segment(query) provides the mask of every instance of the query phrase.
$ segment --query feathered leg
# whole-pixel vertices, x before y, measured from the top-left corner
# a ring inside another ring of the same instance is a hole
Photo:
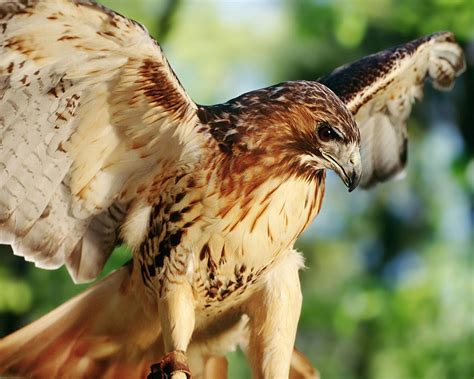
[[[265,286],[253,296],[246,309],[250,319],[249,324],[250,337],[247,352],[255,378],[288,378],[290,369],[290,363],[294,345],[298,320],[300,315],[302,300],[298,271],[302,266],[302,258],[296,251],[292,250],[267,274]]]
[[[151,370],[150,379],[165,377],[169,377],[172,379],[189,379],[191,376],[186,355],[185,353],[193,333],[195,321],[194,301],[192,289],[190,285],[186,280],[181,282],[166,283],[162,289],[161,293],[163,294],[158,301],[158,306],[166,356],[165,354],[161,362],[152,366]]]

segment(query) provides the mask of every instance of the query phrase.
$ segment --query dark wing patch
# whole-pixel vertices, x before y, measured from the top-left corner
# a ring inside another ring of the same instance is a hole
[[[338,68],[331,73],[317,80],[330,88],[347,104],[360,93],[371,87],[374,83],[382,78],[390,72],[399,60],[412,55],[420,45],[430,39],[433,36],[427,36],[408,43],[399,45],[389,49],[364,57],[359,60]],[[352,110],[355,114],[358,110]]]

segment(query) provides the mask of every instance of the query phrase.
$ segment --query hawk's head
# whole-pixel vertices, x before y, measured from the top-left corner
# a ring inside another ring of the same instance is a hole
[[[295,162],[298,168],[304,173],[310,173],[322,169],[332,169],[339,175],[350,191],[357,187],[361,176],[360,139],[360,133],[352,115],[341,101],[330,89],[316,82],[292,82],[284,84],[293,88],[291,93],[295,94],[294,104],[298,104],[292,112],[294,119],[288,125],[290,133],[288,137],[289,148],[293,150],[296,158]]]
[[[351,114],[339,98],[328,88],[318,82],[295,81],[286,82],[270,87],[244,94],[224,104],[210,107],[200,107],[199,114],[201,121],[209,126],[210,132],[235,169],[246,170],[250,167],[263,170],[269,174],[282,173],[291,173],[308,178],[312,178],[324,169],[331,169],[335,171],[351,191],[358,185],[361,174],[361,163],[359,151],[360,137],[359,130]]]

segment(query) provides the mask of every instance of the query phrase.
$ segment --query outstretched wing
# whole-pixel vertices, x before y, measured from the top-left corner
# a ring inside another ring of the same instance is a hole
[[[426,78],[431,77],[435,89],[448,90],[452,88],[455,78],[465,70],[464,56],[452,33],[442,31],[366,57],[355,62],[337,69],[318,81],[329,87],[342,99],[354,116],[361,132],[362,175],[361,182],[362,187],[368,187],[378,182],[387,180],[402,171],[405,167],[407,155],[407,136],[406,123],[411,111],[412,103],[423,96],[423,85]]]
[[[87,0],[34,0],[10,1],[0,0],[0,242],[13,244],[14,252],[44,268],[57,268],[65,263],[74,281],[95,279],[117,242],[117,234],[130,200],[143,190],[143,185],[161,171],[173,169],[172,165],[187,164],[198,149],[192,147],[195,142],[196,107],[180,85],[158,45],[139,24]]]

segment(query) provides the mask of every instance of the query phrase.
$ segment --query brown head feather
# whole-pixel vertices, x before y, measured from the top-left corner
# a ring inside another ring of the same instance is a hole
[[[212,142],[220,150],[219,158],[224,161],[221,166],[225,169],[224,178],[231,173],[241,172],[257,164],[265,177],[276,174],[292,174],[315,175],[314,169],[307,172],[300,164],[300,156],[306,154],[319,155],[319,144],[316,135],[316,127],[323,122],[336,127],[344,134],[344,142],[350,144],[359,143],[360,135],[352,116],[341,101],[331,90],[317,82],[293,81],[246,93],[223,104],[212,106],[201,106],[198,111],[198,117],[204,125],[200,132],[210,133]]]

